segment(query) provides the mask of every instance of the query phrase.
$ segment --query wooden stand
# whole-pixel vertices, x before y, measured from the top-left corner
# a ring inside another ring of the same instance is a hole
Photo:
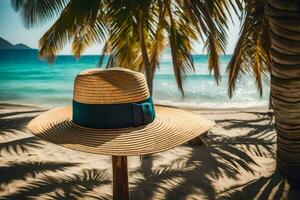
[[[127,156],[112,156],[113,177],[113,200],[128,200],[130,199],[129,195],[128,176],[127,160]]]

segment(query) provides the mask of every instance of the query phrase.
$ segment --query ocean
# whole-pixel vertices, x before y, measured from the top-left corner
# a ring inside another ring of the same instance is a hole
[[[37,56],[37,51],[31,50],[0,50],[0,102],[42,106],[49,108],[66,105],[70,105],[72,100],[73,82],[76,75],[83,70],[96,67],[98,62],[99,56],[83,56],[78,60],[71,56],[58,56],[54,64],[50,65],[45,61],[40,61]],[[188,75],[184,82],[184,87],[185,95],[183,98],[177,88],[176,83],[173,73],[172,64],[170,55],[166,54],[162,58],[160,62],[160,67],[155,76],[154,83],[154,92],[153,97],[155,103],[183,107],[232,108],[239,107],[268,106],[269,92],[269,81],[265,80],[263,85],[264,91],[263,96],[260,97],[256,87],[254,78],[249,75],[244,75],[240,77],[237,84],[237,88],[232,99],[228,98],[228,90],[227,83],[228,79],[226,71],[226,67],[231,57],[230,55],[221,56],[222,74],[222,79],[218,86],[214,79],[213,75],[210,75],[207,68],[208,64],[207,56],[203,55],[193,55],[196,70],[195,73]]]

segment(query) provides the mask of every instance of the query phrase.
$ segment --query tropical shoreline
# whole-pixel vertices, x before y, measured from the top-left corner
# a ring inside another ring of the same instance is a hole
[[[36,54],[32,54],[24,52],[4,52],[0,61],[0,72],[2,75],[0,81],[2,88],[0,92],[0,102],[11,102],[19,104],[25,103],[50,108],[67,105],[72,103],[73,87],[74,80],[77,74],[89,68],[97,67],[99,56],[82,56],[79,60],[75,60],[72,56],[58,56],[56,62],[50,65],[37,59]],[[264,106],[268,104],[269,96],[269,86],[268,81],[263,81],[264,93],[260,98],[255,85],[253,77],[247,75],[241,76],[235,92],[231,100],[228,96],[228,75],[226,72],[226,68],[231,56],[220,56],[222,79],[217,86],[214,77],[207,69],[208,63],[207,56],[201,55],[193,55],[195,67],[195,72],[188,73],[184,82],[184,98],[178,90],[172,67],[172,60],[164,58],[160,59],[160,66],[156,73],[154,78],[153,95],[154,103],[178,107],[205,108],[249,107],[258,106]]]

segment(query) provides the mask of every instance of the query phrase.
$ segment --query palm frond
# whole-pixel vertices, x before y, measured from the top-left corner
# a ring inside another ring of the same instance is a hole
[[[220,68],[219,55],[221,52],[225,52],[226,44],[226,32],[223,27],[222,25],[217,26],[219,25],[216,23],[217,20],[214,21],[213,14],[218,12],[215,11],[214,4],[210,6],[207,2],[206,4],[199,4],[198,7],[202,15],[203,20],[202,24],[206,24],[206,28],[202,30],[206,30],[208,31],[203,33],[206,35],[207,39],[205,43],[205,48],[207,49],[209,65],[208,66],[209,71],[212,72],[213,70],[215,79],[218,83],[221,78],[220,72]],[[223,20],[223,21],[219,23],[227,25],[226,24],[226,20],[224,16],[219,15],[218,18]]]
[[[239,16],[241,11],[243,10],[243,6],[244,0],[229,0],[228,2],[231,6],[231,7],[234,11],[237,16]]]
[[[152,23],[154,22],[153,17],[155,17],[155,13],[152,13],[148,10],[152,9],[153,4],[151,4],[151,0],[145,2],[133,1],[124,2],[124,1],[117,0],[108,3],[107,8],[107,18],[110,23],[109,28],[109,36],[106,42],[105,47],[106,47],[103,51],[103,53],[109,53],[114,56],[114,61],[117,66],[128,68],[134,70],[143,72],[145,70],[144,63],[145,59],[150,57],[149,52],[150,48],[155,25]],[[144,43],[144,45],[147,50],[142,55],[141,48],[141,44]],[[141,33],[143,33],[143,38],[141,38]],[[148,54],[148,56],[144,56]]]
[[[152,46],[150,50],[150,54],[151,58],[150,57],[151,66],[153,73],[154,75],[156,70],[159,66],[159,57],[161,54],[166,44],[165,43],[165,36],[163,28],[166,23],[165,20],[166,11],[166,7],[161,0],[158,3],[158,13],[159,13],[157,25],[156,30],[154,36],[154,41]]]
[[[78,27],[74,34],[74,37],[72,45],[72,51],[75,56],[75,57],[79,58],[85,49],[89,47],[94,44],[99,44],[104,41],[107,34],[106,32],[106,28],[103,21],[99,19],[94,22],[85,25],[81,28]]]
[[[98,44],[106,40],[107,35],[107,31],[105,21],[105,14],[103,10],[104,4],[96,0],[91,0],[88,4],[84,1],[80,0],[78,3],[74,3],[72,7],[73,7],[73,13],[77,16],[75,19],[77,26],[76,30],[74,30],[72,47],[72,51],[75,56],[79,57],[85,49],[93,44]]]
[[[136,69],[135,63],[137,55],[136,56],[137,48],[140,46],[136,37],[138,35],[137,26],[136,15],[136,11],[134,8],[134,1],[127,4],[120,0],[118,1],[114,1],[109,3],[107,13],[109,17],[110,23],[109,36],[107,40],[105,46],[108,48],[104,50],[109,53],[114,55],[115,61],[118,66],[127,68]]]
[[[154,28],[151,27],[153,24],[148,22],[153,21],[149,12],[151,0],[147,2],[149,3],[139,8],[138,15],[138,20],[137,18],[138,24],[139,40],[142,58],[142,61],[146,77],[147,83],[149,90],[150,94],[152,94],[153,85],[154,73],[154,68],[156,68],[156,62],[151,65],[150,60],[149,54],[149,50],[151,50],[151,40],[156,39],[158,38],[155,38],[151,39],[151,36],[155,34],[155,36],[159,36],[159,32],[154,33]],[[157,56],[158,51],[155,51],[156,55],[152,55],[152,59],[153,57],[154,56],[158,57]],[[158,25],[155,24],[157,27]]]
[[[188,23],[188,19],[180,9],[170,2],[167,6],[167,9],[170,23],[168,28],[169,32],[169,42],[171,50],[172,59],[173,67],[174,72],[178,88],[184,97],[183,80],[188,72],[194,72],[194,64],[193,59],[191,54],[192,48],[191,42],[197,38],[195,32],[195,28],[192,26],[187,26],[184,24]],[[176,18],[174,17],[174,13],[176,13]]]
[[[256,84],[261,96],[262,94],[262,79],[266,77],[267,72],[269,71],[270,61],[270,37],[268,29],[268,23],[267,19],[264,14],[265,3],[257,2],[246,4],[246,6],[243,21],[242,29],[235,49],[232,57],[227,67],[227,70],[229,74],[228,84],[229,86],[228,93],[231,98],[236,87],[236,82],[239,77],[240,73],[252,72],[256,79]]]
[[[62,11],[70,0],[50,0],[52,1],[46,0],[11,0],[11,4],[15,11],[20,12],[21,15],[24,23],[25,27],[30,28],[34,27],[35,25],[39,25],[45,22],[46,21],[51,19],[60,15]]]
[[[62,12],[62,13],[55,23],[52,26],[43,36],[40,40],[40,47],[39,56],[46,59],[50,62],[53,62],[57,54],[64,46],[68,42],[74,39],[72,47],[72,51],[76,56],[80,56],[83,51],[87,46],[103,41],[106,36],[106,28],[104,24],[102,13],[98,12],[102,5],[98,0],[91,0],[88,4],[83,0],[79,0],[75,1],[70,1]]]
[[[221,53],[225,53],[225,51],[227,44],[228,17],[233,21],[232,16],[232,10],[234,10],[235,14],[238,14],[242,7],[240,6],[242,5],[240,0],[232,1],[221,0],[219,1],[202,1],[194,0],[192,1],[184,1],[184,6],[183,4],[184,11],[189,17],[191,22],[195,26],[200,37],[204,43],[207,51],[208,57],[208,67],[209,71],[214,73],[215,81],[216,79],[217,84],[221,78],[219,56]]]

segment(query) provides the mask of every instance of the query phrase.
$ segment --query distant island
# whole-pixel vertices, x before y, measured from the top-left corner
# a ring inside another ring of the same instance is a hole
[[[11,49],[16,50],[24,50],[33,49],[31,48],[26,45],[21,43],[13,45],[13,44],[6,40],[0,37],[0,49],[9,50]]]

